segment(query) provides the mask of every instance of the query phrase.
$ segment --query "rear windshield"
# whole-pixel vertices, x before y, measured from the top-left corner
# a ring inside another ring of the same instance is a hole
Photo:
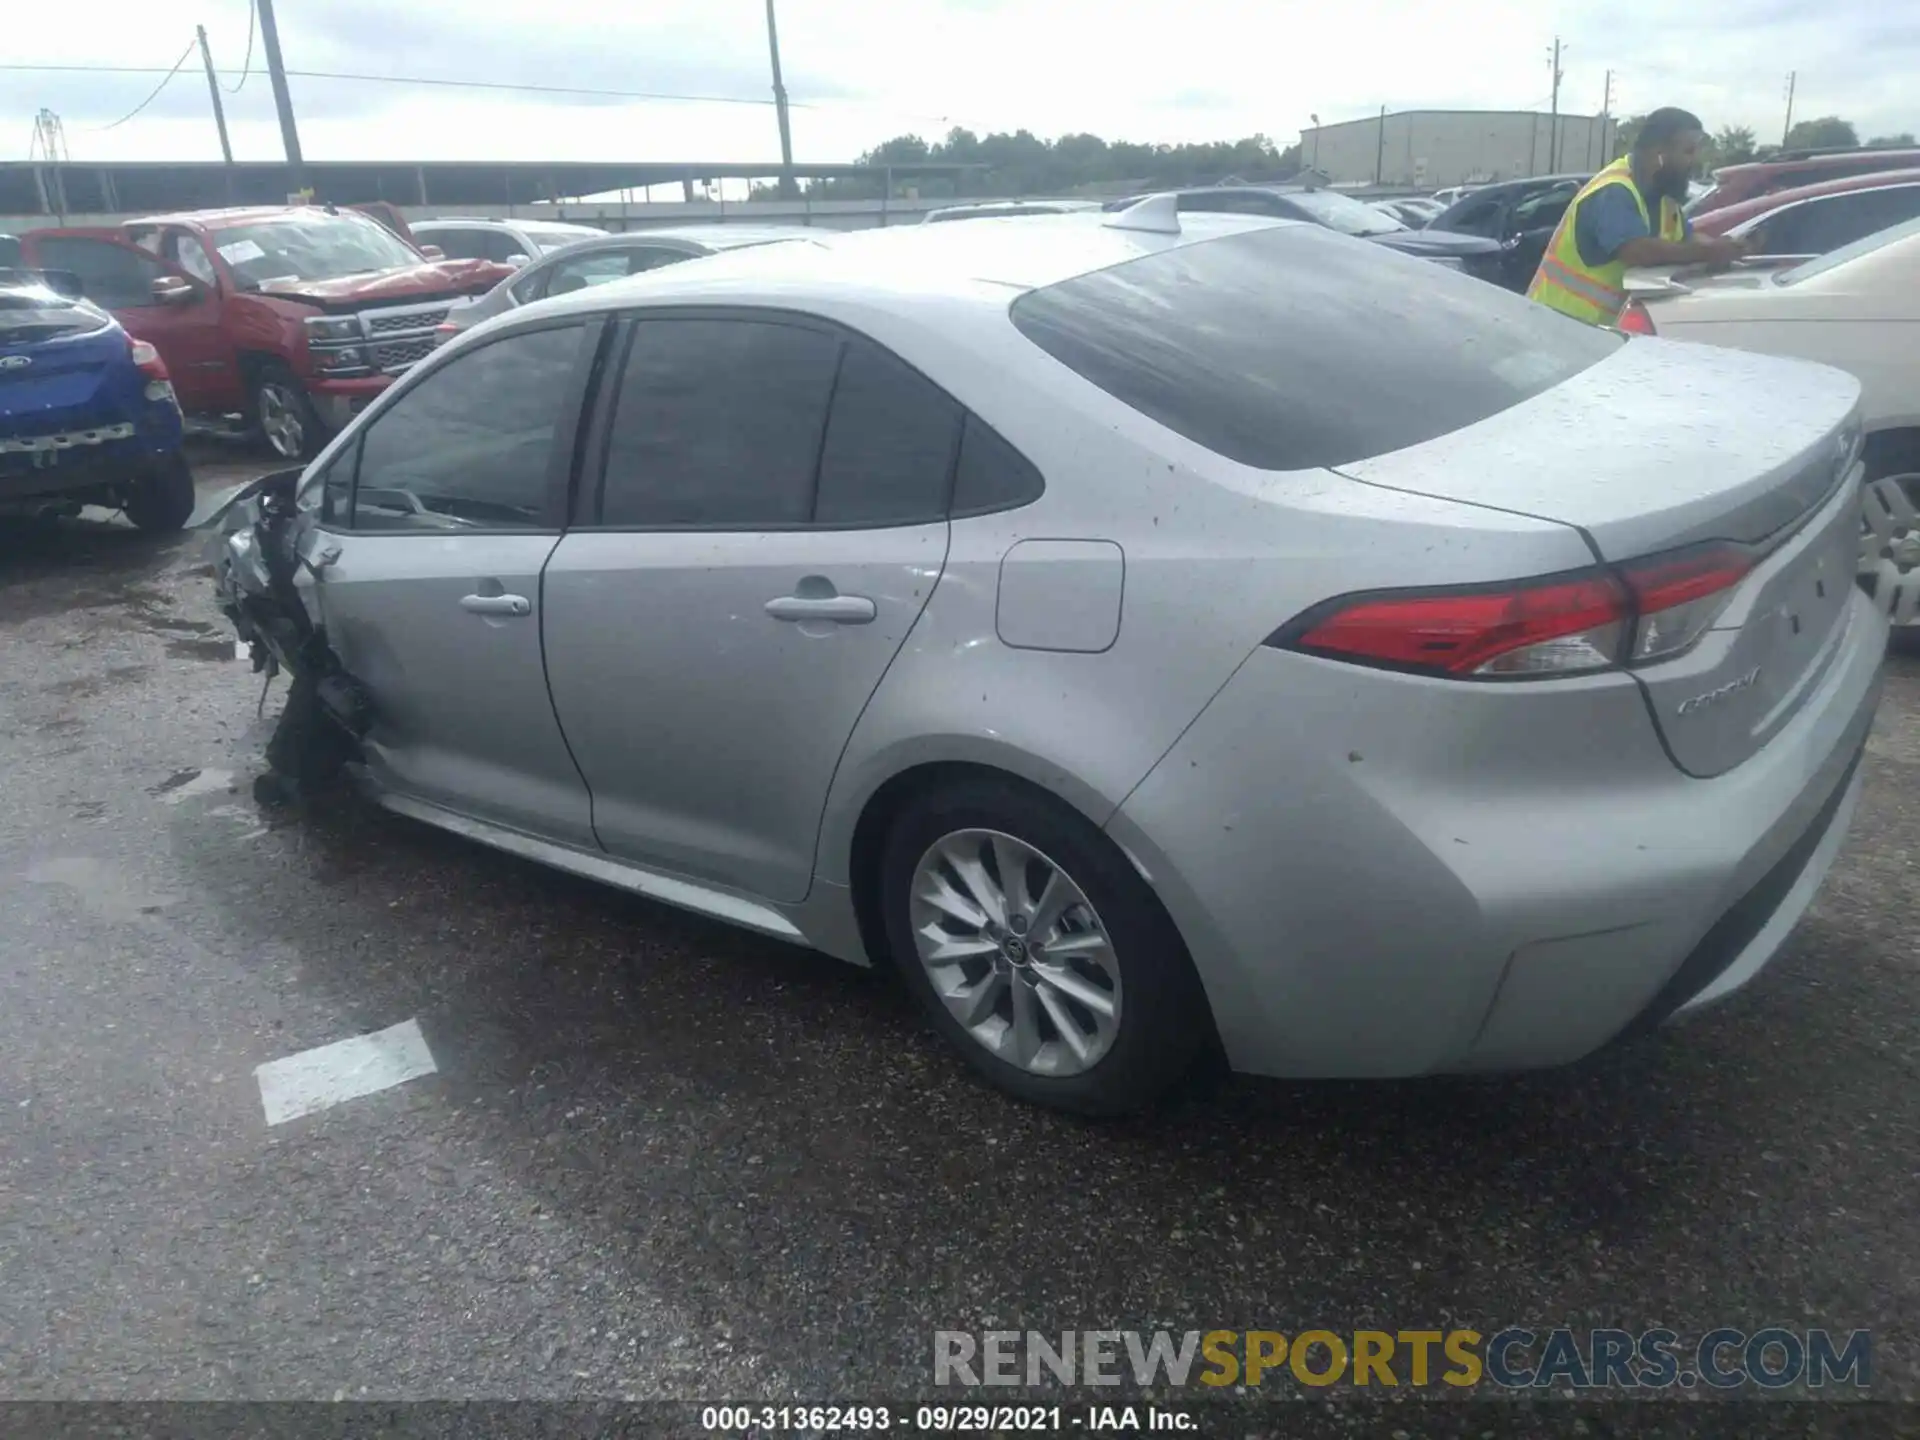
[[[22,344],[96,332],[108,327],[108,316],[92,305],[65,297],[39,283],[39,277],[27,271],[0,271],[0,344]]]
[[[1097,387],[1186,438],[1240,463],[1274,471],[1342,465],[1411,446],[1478,422],[1567,380],[1613,353],[1624,337],[1574,320],[1481,280],[1314,227],[1273,227],[1168,250],[1028,293],[1012,305],[1012,321],[1027,338]]]

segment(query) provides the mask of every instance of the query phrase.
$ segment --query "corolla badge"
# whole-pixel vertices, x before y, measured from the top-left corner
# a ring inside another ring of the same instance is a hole
[[[1757,666],[1747,672],[1720,686],[1684,701],[1677,707],[1677,715],[1684,716],[1697,713],[1755,685],[1761,672]]]
[[[10,371],[23,369],[29,367],[33,362],[31,357],[23,355],[0,357],[0,371]]]

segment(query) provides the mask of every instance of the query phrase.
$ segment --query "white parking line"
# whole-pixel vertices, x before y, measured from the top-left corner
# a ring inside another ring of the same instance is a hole
[[[267,1125],[273,1126],[437,1072],[436,1064],[416,1021],[411,1019],[387,1029],[329,1044],[260,1065],[255,1069]]]

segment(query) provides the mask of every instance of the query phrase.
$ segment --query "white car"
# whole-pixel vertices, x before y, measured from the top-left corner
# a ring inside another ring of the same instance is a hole
[[[1823,362],[1850,372],[1863,384],[1866,480],[1861,577],[1897,626],[1920,626],[1920,219],[1914,219],[1790,268],[1743,267],[1713,275],[1631,273],[1627,287],[1634,293],[1619,327],[1628,331]]]
[[[504,220],[457,217],[443,217],[409,224],[418,242],[437,246],[449,259],[481,259],[521,266],[553,250],[591,238],[604,237],[606,230],[569,222],[524,219]]]

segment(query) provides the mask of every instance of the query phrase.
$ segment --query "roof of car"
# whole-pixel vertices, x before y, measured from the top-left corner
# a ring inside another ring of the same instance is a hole
[[[1784,169],[1844,168],[1864,156],[1883,156],[1890,162],[1889,168],[1907,165],[1920,158],[1920,147],[1902,146],[1898,147],[1850,147],[1825,150],[1795,152],[1718,168],[1714,173],[1715,182],[1723,182],[1727,177],[1769,173]]]
[[[1920,183],[1920,167],[1849,175],[1770,193],[1722,207],[1701,217],[1701,221],[1711,221],[1719,231],[1801,201],[1828,195]]]
[[[575,222],[539,217],[433,216],[409,223],[412,228],[455,225],[464,226],[492,226],[504,229],[537,228],[573,231],[586,235],[609,233],[596,227]]]
[[[529,306],[549,310],[594,310],[621,296],[692,300],[767,299],[872,295],[996,295],[1003,304],[1008,290],[1027,291],[1169,248],[1245,232],[1300,224],[1255,216],[1200,214],[1181,215],[1177,233],[1116,227],[1108,214],[1092,212],[982,219],[963,226],[907,225],[841,233],[814,245],[768,245],[739,248],[689,264],[665,267]]]

